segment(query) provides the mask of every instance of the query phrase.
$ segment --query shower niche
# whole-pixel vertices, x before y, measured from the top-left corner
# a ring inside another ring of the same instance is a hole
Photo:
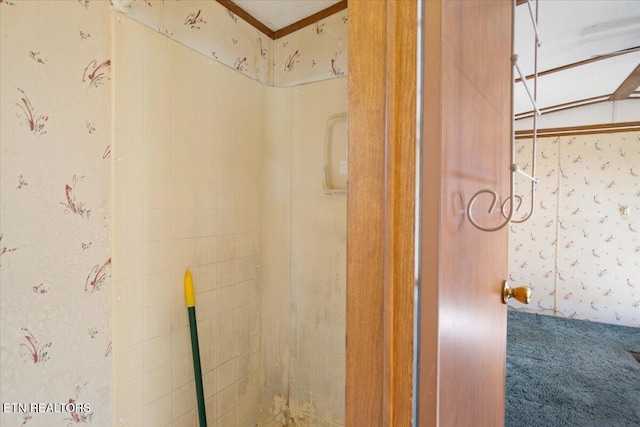
[[[332,115],[327,119],[325,133],[324,165],[323,178],[323,187],[326,194],[345,194],[347,189],[348,160],[347,159],[347,113]]]

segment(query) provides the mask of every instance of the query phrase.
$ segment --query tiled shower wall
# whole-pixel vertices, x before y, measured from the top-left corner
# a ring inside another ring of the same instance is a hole
[[[113,15],[114,93],[114,246],[113,297],[115,385],[114,423],[125,426],[196,426],[193,370],[188,323],[182,284],[185,268],[190,268],[194,278],[205,396],[209,427],[253,426],[258,422],[259,384],[259,343],[258,266],[259,260],[261,87],[256,82],[121,15]]]
[[[297,422],[293,425],[335,427],[344,425],[346,315],[346,194],[325,194],[322,183],[323,175],[326,123],[330,116],[347,112],[347,78],[342,78],[293,87],[292,103],[292,194],[291,333],[290,401],[291,415]]]
[[[328,116],[346,112],[346,78],[287,88],[267,88],[123,16],[114,16],[115,92],[114,96],[115,140],[114,291],[115,421],[130,426],[195,425],[193,374],[182,283],[185,266],[191,268],[195,282],[209,426],[283,426],[293,418],[301,426],[321,425],[340,426],[344,421],[344,371],[346,260],[346,195],[325,195],[322,185],[324,129]]]
[[[509,278],[514,283],[530,284],[534,293],[530,307],[515,301],[509,303],[515,308],[562,316],[639,327],[640,323],[640,175],[640,132],[619,133],[541,138],[539,142],[536,174],[540,179],[536,195],[535,212],[531,219],[521,224],[513,224],[510,229]],[[531,173],[531,140],[517,142],[517,161]],[[528,184],[519,177],[517,189],[526,196],[521,210],[529,211]],[[621,212],[622,207],[628,207],[628,213]]]
[[[344,422],[346,247],[346,194],[325,194],[323,187],[324,145],[325,126],[329,117],[347,111],[347,78],[341,78],[286,88],[265,88],[263,100],[264,118],[262,172],[262,239],[261,314],[262,406],[261,427],[298,426],[343,426]]]

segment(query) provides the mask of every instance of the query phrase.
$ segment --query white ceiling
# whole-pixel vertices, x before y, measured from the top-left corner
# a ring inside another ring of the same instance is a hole
[[[340,0],[235,0],[233,2],[272,30],[276,31],[340,2]]]
[[[540,0],[539,11],[539,32],[542,43],[538,51],[538,70],[543,71],[640,45],[640,0]],[[640,63],[640,51],[605,59],[540,77],[538,87],[538,105],[542,108],[613,93]],[[514,51],[520,56],[518,62],[524,74],[529,75],[533,73],[534,53],[534,33],[527,4],[516,7]],[[516,114],[533,110],[523,85],[516,83],[514,106]]]

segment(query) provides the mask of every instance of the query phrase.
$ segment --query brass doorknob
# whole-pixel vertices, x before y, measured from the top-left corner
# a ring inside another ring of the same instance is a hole
[[[527,286],[523,286],[514,288],[510,288],[508,282],[504,280],[503,289],[503,303],[506,305],[511,297],[524,304],[529,304],[531,297],[531,289]]]

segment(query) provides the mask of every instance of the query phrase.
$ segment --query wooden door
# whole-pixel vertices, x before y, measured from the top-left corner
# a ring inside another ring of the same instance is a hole
[[[504,398],[506,327],[506,307],[501,304],[501,283],[507,276],[507,228],[489,234],[471,226],[464,211],[470,197],[480,189],[489,188],[504,196],[508,190],[509,172],[511,68],[511,1],[447,1],[433,0],[423,2],[424,38],[422,142],[422,172],[420,272],[421,279],[420,310],[419,399],[417,403],[419,426],[454,426],[495,427],[504,423]],[[412,402],[413,256],[415,157],[415,69],[416,1],[349,0],[349,147],[347,293],[346,425],[350,427],[371,426],[410,426]],[[480,222],[495,226],[496,216],[483,214],[489,204],[484,198],[475,205],[475,215]]]
[[[495,232],[479,231],[469,222],[465,210],[470,198],[480,189],[491,189],[504,197],[508,195],[511,127],[511,51],[512,1],[427,1],[425,5],[425,39],[423,142],[422,255],[420,375],[419,426],[499,426],[504,424],[506,329],[506,306],[501,303],[502,282],[507,278],[507,227]],[[486,214],[492,197],[486,193],[474,206],[474,218],[492,228],[503,220],[498,213]]]

